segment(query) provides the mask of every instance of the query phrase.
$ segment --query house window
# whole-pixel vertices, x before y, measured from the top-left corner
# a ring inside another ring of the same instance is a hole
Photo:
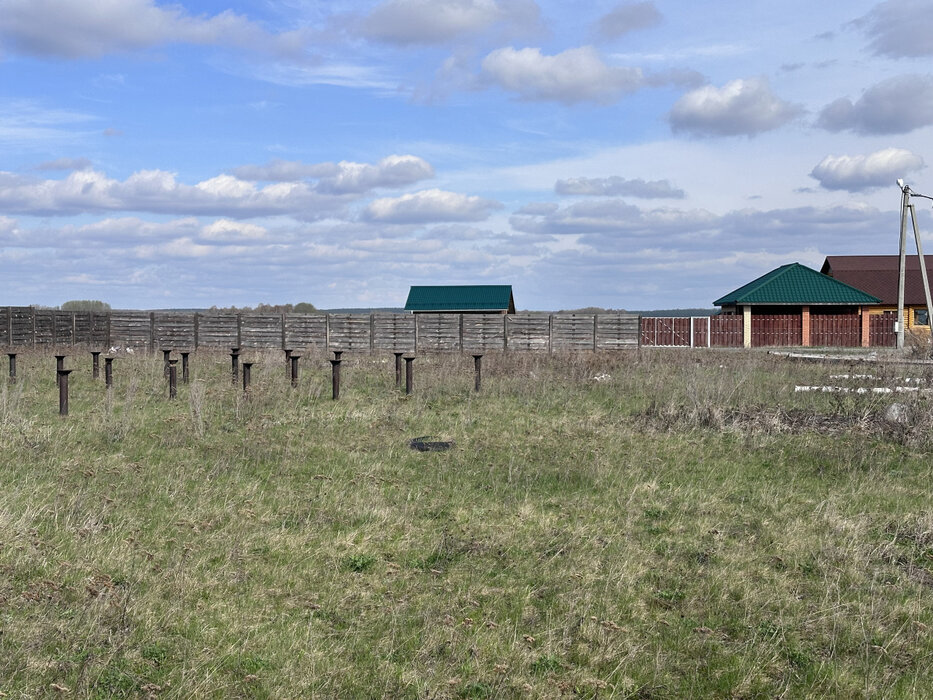
[[[929,317],[927,309],[916,309],[914,312],[914,325],[923,326],[929,326]]]

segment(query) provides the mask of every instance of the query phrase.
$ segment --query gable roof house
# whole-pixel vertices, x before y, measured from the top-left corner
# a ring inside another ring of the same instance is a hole
[[[898,299],[899,255],[851,255],[849,256],[827,256],[821,268],[822,273],[853,286],[879,298],[880,304],[872,309],[872,313],[896,311]],[[929,329],[929,321],[918,255],[906,255],[905,289],[905,329],[917,327],[925,330]],[[925,256],[928,279],[933,280],[933,261],[929,256]]]
[[[404,310],[414,313],[475,313],[498,314],[515,314],[515,307],[511,285],[436,285],[434,286],[411,286]]]
[[[717,299],[713,304],[721,307],[723,314],[743,314],[744,343],[746,347],[766,345],[797,345],[810,346],[813,339],[819,344],[828,344],[823,322],[829,317],[841,318],[840,323],[846,326],[850,344],[868,345],[868,309],[880,303],[880,298],[798,263],[791,263],[777,268]]]

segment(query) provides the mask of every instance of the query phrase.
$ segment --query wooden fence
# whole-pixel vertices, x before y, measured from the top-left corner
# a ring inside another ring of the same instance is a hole
[[[414,352],[419,351],[568,351],[637,348],[639,340],[639,316],[627,314],[400,314],[388,313],[354,314],[208,313],[131,311],[91,312],[68,312],[20,307],[0,307],[0,347],[83,345],[103,349],[114,347],[147,349],[260,348]]]
[[[0,347],[84,345],[104,349],[111,347],[158,349],[234,348],[262,348],[408,352],[435,351],[483,352],[492,350],[541,352],[622,349],[643,346],[674,347],[743,347],[743,316],[723,315],[704,317],[640,317],[630,314],[408,314],[388,313],[354,314],[208,313],[131,311],[91,312],[68,312],[27,307],[0,307]],[[753,347],[801,345],[802,321],[798,314],[752,314],[751,342]],[[861,345],[860,318],[856,315],[810,314],[811,346],[854,347]],[[893,314],[870,315],[869,346],[894,346]]]
[[[741,315],[718,315],[706,317],[641,317],[640,345],[666,347],[743,347],[743,320]]]
[[[705,317],[641,317],[640,342],[641,346],[676,347],[743,347],[744,324],[742,314]],[[861,318],[856,314],[810,314],[810,347],[857,347],[861,345]],[[751,347],[799,346],[802,342],[802,317],[797,314],[752,314]],[[870,314],[869,321],[869,347],[891,347],[895,346],[894,314]]]

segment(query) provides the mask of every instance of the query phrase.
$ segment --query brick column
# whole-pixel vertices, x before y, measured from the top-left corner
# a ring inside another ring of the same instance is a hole
[[[870,313],[868,307],[860,307],[861,325],[861,347],[870,347]]]
[[[752,329],[751,310],[751,306],[745,305],[747,306],[743,306],[743,348],[751,348]]]
[[[802,347],[810,347],[811,343],[810,336],[810,311],[809,306],[802,306],[801,312],[802,324]]]

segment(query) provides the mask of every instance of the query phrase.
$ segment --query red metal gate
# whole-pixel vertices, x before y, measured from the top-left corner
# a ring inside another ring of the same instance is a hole
[[[752,313],[751,341],[752,347],[796,346],[802,345],[802,319],[800,314],[756,314]]]
[[[890,312],[886,312],[881,314],[872,314],[869,318],[869,345],[873,347],[892,347],[896,346],[896,334],[894,330],[894,325],[896,318],[896,313]]]
[[[710,317],[710,341],[709,343],[711,347],[742,347],[744,343],[743,332],[743,315],[718,315]]]
[[[857,347],[861,345],[861,317],[856,314],[810,314],[810,345],[817,347]]]
[[[691,319],[687,317],[641,317],[641,345],[646,346],[691,347]]]

